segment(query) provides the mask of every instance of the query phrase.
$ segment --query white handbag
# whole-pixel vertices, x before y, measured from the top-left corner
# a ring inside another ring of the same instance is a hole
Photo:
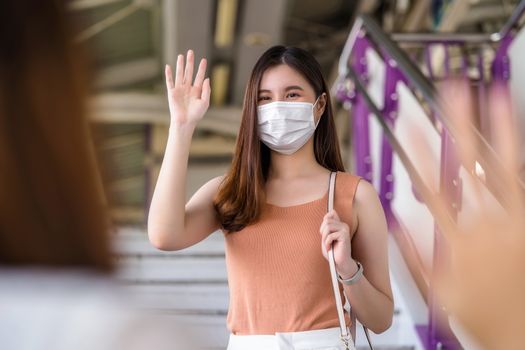
[[[350,312],[352,323],[352,328],[350,332],[346,325],[343,306],[341,295],[339,289],[339,283],[335,266],[335,261],[332,247],[328,252],[328,257],[331,275],[333,291],[335,296],[336,304],[340,326],[340,330],[341,334],[340,337],[347,350],[355,350],[356,322],[356,317],[350,308]],[[328,212],[332,210],[334,206],[334,200],[335,186],[336,172],[332,172],[330,175],[328,205]],[[363,324],[363,329],[369,345],[370,349],[373,350],[373,348],[368,330]]]

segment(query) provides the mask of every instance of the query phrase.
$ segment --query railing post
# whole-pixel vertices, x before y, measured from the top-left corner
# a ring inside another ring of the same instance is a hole
[[[353,110],[353,128],[352,141],[354,153],[355,169],[356,174],[371,182],[373,181],[372,161],[370,151],[370,142],[369,119],[370,114],[363,96],[357,92],[355,99]],[[362,81],[367,82],[368,80],[367,74],[368,74],[366,58],[366,52],[369,46],[363,30],[358,35],[354,48],[353,63],[354,68]]]
[[[393,151],[390,143],[387,137],[383,132],[382,140],[381,159],[380,197],[386,215],[390,222],[391,211],[391,207],[390,203],[393,198],[394,192],[394,180],[392,166]],[[397,84],[402,78],[394,59],[389,58],[385,60],[386,65],[385,82],[384,94],[383,117],[388,124],[392,127],[394,126],[398,111],[398,102],[399,98],[396,90]]]
[[[512,112],[513,107],[511,100],[511,94],[509,82],[511,76],[509,50],[514,38],[513,34],[510,31],[506,36],[501,39],[500,44],[496,50],[494,59],[491,66],[492,79],[489,85],[489,95],[486,103],[488,112],[495,108],[494,104],[498,106],[499,111],[495,113],[493,112],[488,114],[489,122],[489,133],[490,141],[496,141],[495,133],[498,128],[498,123],[506,122],[501,118],[515,118]],[[495,182],[500,180],[492,174],[487,174],[487,181]],[[501,149],[499,149],[497,144],[492,143],[496,153],[500,153]],[[512,125],[519,125],[519,120],[512,120]]]
[[[513,35],[510,33],[501,40],[501,41],[495,53],[495,56],[492,65],[492,81],[500,83],[507,83],[510,78],[510,60],[508,55],[508,51],[511,44],[513,40]]]
[[[479,128],[481,133],[486,139],[489,143],[491,142],[490,131],[490,117],[488,112],[487,97],[488,99],[487,86],[487,81],[485,69],[485,48],[482,47],[478,49],[477,60],[477,67],[479,74],[479,80],[477,92],[478,101],[477,105],[478,109],[479,124],[480,124]]]

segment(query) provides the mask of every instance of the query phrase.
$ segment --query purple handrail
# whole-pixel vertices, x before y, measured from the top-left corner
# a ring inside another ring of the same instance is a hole
[[[447,317],[441,306],[432,293],[432,279],[425,275],[419,260],[414,258],[415,248],[408,235],[391,211],[390,204],[394,194],[393,189],[392,158],[394,150],[406,169],[418,195],[425,202],[438,222],[455,222],[461,203],[461,180],[459,176],[460,164],[454,148],[454,138],[459,136],[449,119],[449,109],[439,97],[433,85],[406,56],[404,52],[367,16],[361,16],[356,20],[343,51],[339,64],[340,75],[335,86],[338,98],[347,104],[351,102],[353,109],[354,133],[353,141],[357,174],[371,181],[372,175],[368,118],[370,113],[375,116],[383,129],[381,160],[380,197],[392,231],[404,254],[414,278],[429,307],[429,326],[417,325],[417,330],[427,350],[442,347],[448,349],[461,349],[460,345],[444,321]],[[447,212],[443,213],[432,205],[432,194],[396,138],[393,131],[397,115],[397,98],[396,87],[398,82],[403,82],[410,88],[419,92],[426,100],[435,115],[442,123],[444,127],[440,132],[442,138],[441,147],[441,158],[440,191],[450,198],[455,198]],[[367,80],[366,51],[371,48],[375,48],[386,63],[386,74],[384,92],[384,107],[380,111],[366,90]],[[484,39],[500,42],[500,47],[493,65],[493,76],[507,80],[509,75],[507,50],[513,35],[512,28],[525,10],[525,0],[518,5],[519,17],[516,13],[511,17],[513,24],[507,25],[497,34]],[[473,133],[481,147],[479,161],[486,170],[498,173],[499,159],[484,137],[474,128]],[[436,224],[435,232],[433,274],[447,261],[448,247]],[[501,188],[489,188],[502,203]],[[448,45],[459,40],[443,40]],[[355,86],[355,90],[348,92],[348,86]],[[345,83],[349,78],[354,84]],[[464,63],[463,72],[467,69]]]

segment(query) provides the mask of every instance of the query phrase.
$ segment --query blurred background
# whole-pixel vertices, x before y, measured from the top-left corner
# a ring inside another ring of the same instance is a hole
[[[121,264],[120,280],[132,290],[143,296],[145,307],[157,310],[202,330],[211,348],[223,348],[228,340],[225,325],[228,296],[222,236],[218,233],[190,249],[172,253],[156,251],[147,242],[145,229],[147,210],[163,155],[169,124],[169,117],[163,74],[165,64],[175,65],[177,55],[193,48],[197,58],[207,57],[212,87],[211,106],[195,133],[190,152],[187,193],[188,197],[209,179],[224,173],[230,163],[239,125],[245,85],[255,60],[269,47],[276,44],[298,46],[311,52],[320,62],[329,85],[338,90],[339,59],[356,19],[365,15],[379,25],[380,30],[389,36],[417,69],[436,87],[444,79],[462,74],[469,79],[473,90],[491,80],[487,75],[501,45],[499,41],[487,39],[505,26],[523,1],[507,0],[322,0],[71,0],[70,10],[81,28],[76,39],[90,46],[95,78],[89,106],[97,137],[96,145],[113,173],[109,186],[112,216],[119,228],[116,234],[116,257]],[[391,252],[396,298],[396,314],[393,328],[376,339],[380,349],[429,349],[417,326],[429,324],[429,303],[416,278],[411,277],[414,268],[403,257],[403,252],[392,242]],[[334,100],[339,137],[348,171],[356,171],[350,107],[352,103],[341,98]],[[517,81],[525,75],[525,70],[515,58],[511,63],[513,74],[509,84],[513,96],[522,96]],[[442,45],[439,34],[464,35],[460,45]],[[427,44],[410,37],[410,33],[427,33],[435,36],[434,45]],[[525,58],[523,33],[517,34],[514,45],[517,57]],[[479,131],[489,139],[489,127],[479,124]],[[512,26],[521,27],[524,21],[520,14]],[[423,258],[423,265],[432,260],[432,253]],[[357,339],[360,347],[364,345],[362,336]],[[421,103],[429,115],[427,104]]]
[[[197,58],[206,57],[210,63],[208,71],[212,84],[212,105],[204,120],[199,125],[193,141],[190,157],[189,195],[207,179],[223,173],[230,160],[238,128],[245,84],[255,60],[269,47],[276,44],[299,46],[312,52],[322,66],[330,86],[334,83],[340,54],[354,20],[360,13],[368,13],[378,21],[386,32],[462,32],[491,33],[498,30],[509,17],[517,2],[505,0],[438,1],[422,0],[377,1],[327,0],[163,0],[79,0],[71,2],[71,10],[82,25],[78,40],[84,41],[94,50],[92,56],[96,69],[96,80],[92,101],[92,117],[104,137],[103,142],[99,143],[106,158],[111,160],[116,176],[110,187],[113,200],[113,216],[121,223],[143,225],[145,220],[145,209],[153,188],[164,150],[169,120],[163,75],[165,63],[174,64],[178,54],[194,48]],[[348,145],[347,113],[339,109],[338,118],[340,139],[343,145]]]

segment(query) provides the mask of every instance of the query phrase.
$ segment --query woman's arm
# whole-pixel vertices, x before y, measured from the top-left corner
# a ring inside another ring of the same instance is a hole
[[[372,185],[366,181],[361,180],[357,189],[354,201],[354,209],[357,214],[357,226],[352,243],[352,257],[363,265],[364,275],[362,279],[354,285],[344,286],[345,292],[360,322],[375,333],[380,333],[388,329],[392,323],[394,306],[389,274],[388,259],[388,233],[385,215],[377,194]],[[340,275],[344,278],[351,278],[357,269],[355,261],[351,261],[351,271],[345,271],[347,275]]]
[[[357,260],[363,265],[364,275],[358,282],[352,285],[343,285],[345,293],[357,317],[362,324],[374,332],[379,333],[383,332],[389,328],[392,322],[394,306],[389,275],[388,260],[387,227],[384,213],[376,192],[371,184],[361,179],[356,192],[353,209],[356,213],[356,228],[352,238],[351,231],[347,224],[341,221],[335,211],[327,214],[321,226],[321,233],[323,237],[324,249],[328,249],[333,241],[334,256],[338,273],[344,279],[350,279],[357,271]]]
[[[220,182],[220,178],[213,179],[196,192],[189,202],[185,206],[187,168],[191,139],[197,123],[201,120],[209,105],[210,93],[210,86],[209,79],[204,79],[206,68],[206,59],[201,61],[193,84],[194,53],[190,50],[187,55],[185,67],[183,55],[178,56],[175,80],[173,80],[171,68],[166,66],[166,82],[171,120],[167,145],[151,204],[148,219],[148,235],[151,243],[160,250],[178,250],[199,242],[218,228],[218,224],[215,217],[212,201]]]

